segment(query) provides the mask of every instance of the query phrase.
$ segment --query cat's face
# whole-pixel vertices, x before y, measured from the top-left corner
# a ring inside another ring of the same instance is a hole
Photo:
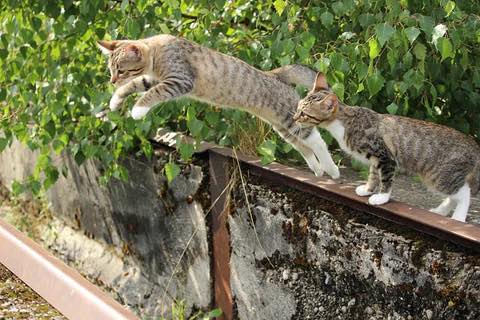
[[[314,126],[324,122],[333,120],[333,118],[338,107],[338,99],[336,95],[329,90],[324,74],[319,73],[317,76],[316,81],[312,90],[305,98],[299,101],[297,111],[294,117],[295,121],[304,127]]]
[[[146,68],[147,63],[146,55],[143,48],[141,46],[125,41],[99,41],[98,44],[103,53],[109,56],[108,65],[111,76],[110,81],[117,87],[128,82],[144,73]]]

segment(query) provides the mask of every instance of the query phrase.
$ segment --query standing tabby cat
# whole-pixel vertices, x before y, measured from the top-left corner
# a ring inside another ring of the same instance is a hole
[[[141,40],[109,41],[99,41],[99,47],[104,53],[109,55],[109,66],[111,74],[111,81],[117,88],[110,102],[110,110],[116,110],[127,96],[136,92],[146,92],[138,99],[131,112],[132,117],[136,119],[144,117],[156,104],[183,96],[187,96],[216,105],[241,109],[249,112],[268,122],[284,139],[290,143],[302,154],[310,168],[318,175],[322,175],[324,170],[335,179],[339,176],[339,172],[330,155],[325,143],[316,129],[301,129],[295,124],[293,117],[300,97],[289,84],[299,84],[310,85],[316,75],[311,69],[298,65],[292,65],[266,72],[260,71],[238,59],[195,44],[184,39],[168,35],[161,35]]]
[[[336,95],[329,90],[325,76],[318,73],[313,89],[300,103],[294,119],[305,127],[319,125],[329,131],[338,142],[342,149],[360,161],[370,164],[370,171],[367,184],[356,187],[356,193],[361,196],[370,196],[369,203],[375,205],[383,204],[389,201],[395,170],[397,166],[411,174],[418,174],[427,186],[448,196],[439,206],[431,211],[445,216],[455,207],[452,218],[461,221],[465,221],[470,202],[470,194],[478,193],[480,178],[480,148],[473,139],[451,128],[423,121],[397,116],[379,114],[367,108],[347,106],[339,101]],[[378,187],[378,193],[374,193]]]

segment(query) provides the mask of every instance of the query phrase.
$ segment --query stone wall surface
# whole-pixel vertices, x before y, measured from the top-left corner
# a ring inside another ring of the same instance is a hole
[[[45,244],[60,255],[68,262],[89,278],[111,290],[121,302],[130,306],[145,316],[157,316],[164,310],[169,310],[173,299],[184,299],[189,310],[202,308],[207,310],[211,302],[210,260],[207,237],[207,226],[201,202],[204,195],[202,161],[184,168],[182,174],[169,184],[159,172],[168,157],[168,151],[158,150],[160,155],[151,160],[131,158],[125,160],[124,164],[131,176],[127,183],[113,180],[106,186],[99,184],[98,179],[101,175],[101,167],[93,161],[86,161],[80,168],[72,158],[64,155],[54,160],[68,167],[68,177],[61,176],[57,182],[46,194],[55,218],[43,234]],[[8,187],[14,179],[23,180],[33,171],[36,155],[17,142],[0,154],[0,181]]]
[[[252,176],[248,182],[246,195],[239,186],[234,195],[235,209],[229,220],[232,242],[231,262],[233,281],[233,287],[238,315],[242,319],[480,319],[480,255],[473,252],[466,252],[456,246],[349,209]],[[250,206],[245,201],[247,195]]]
[[[245,190],[238,180],[231,193],[228,223],[231,238],[230,273],[236,319],[480,319],[480,255],[414,231],[271,182],[244,169]],[[43,243],[93,281],[107,289],[121,302],[130,306],[145,318],[162,314],[174,298],[184,298],[189,310],[212,308],[213,295],[212,290],[210,231],[208,216],[210,203],[208,162],[202,157],[195,158],[194,164],[184,166],[181,174],[168,185],[160,172],[171,153],[168,149],[158,148],[152,161],[130,157],[124,163],[131,179],[126,183],[114,181],[103,187],[97,181],[103,169],[92,160],[79,167],[67,156],[55,159],[66,164],[70,172],[67,178],[61,177],[47,195],[55,218],[48,226],[44,226]],[[12,180],[26,177],[35,164],[35,155],[20,145],[16,144],[0,154],[0,181],[7,186]]]

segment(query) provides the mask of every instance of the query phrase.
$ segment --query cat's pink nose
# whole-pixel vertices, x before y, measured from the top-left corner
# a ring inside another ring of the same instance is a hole
[[[118,76],[111,76],[111,79],[110,80],[112,84],[115,84],[118,80]]]

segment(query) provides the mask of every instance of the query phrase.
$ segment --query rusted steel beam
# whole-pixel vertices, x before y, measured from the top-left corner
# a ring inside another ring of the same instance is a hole
[[[324,199],[339,203],[358,210],[375,215],[384,219],[407,226],[430,235],[473,249],[480,252],[480,227],[472,224],[463,223],[398,201],[393,201],[381,206],[373,206],[368,204],[368,198],[357,196],[354,191],[354,187],[350,185],[339,184],[328,178],[316,177],[312,174],[290,167],[276,163],[272,163],[268,165],[262,165],[258,158],[244,155],[237,153],[239,161],[249,168],[251,172],[272,181]],[[209,150],[209,154],[224,157],[226,161],[235,157],[233,151],[227,148],[215,148]]]
[[[210,194],[213,205],[210,217],[210,221],[212,236],[212,258],[214,295],[215,307],[219,308],[224,312],[220,319],[229,320],[233,319],[233,301],[230,283],[230,236],[228,228],[228,190],[226,190],[229,179],[229,173],[228,166],[231,161],[220,155],[214,152],[209,151],[210,190]]]
[[[4,265],[66,317],[72,320],[98,319],[107,320],[129,320],[138,319],[135,315],[114,300],[84,278],[76,271],[66,265],[26,236],[4,221],[0,220],[0,261]]]

